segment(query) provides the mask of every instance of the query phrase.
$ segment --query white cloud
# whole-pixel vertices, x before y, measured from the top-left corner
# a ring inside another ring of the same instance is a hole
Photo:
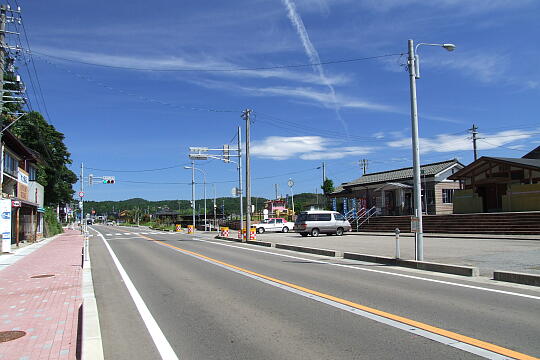
[[[420,5],[438,8],[453,8],[461,12],[470,14],[477,13],[482,13],[490,11],[498,10],[521,7],[527,5],[533,1],[531,0],[524,0],[520,1],[510,0],[440,0],[435,1],[415,0],[364,0],[361,5],[377,11],[387,11],[402,7],[401,8]]]
[[[420,138],[420,149],[421,153],[438,152],[452,152],[466,150],[472,150],[472,140],[466,135],[454,135],[440,134],[432,138]],[[477,149],[484,150],[493,149],[513,142],[519,140],[530,138],[532,135],[527,132],[519,130],[510,130],[492,134],[479,134],[477,138],[481,139],[477,143]],[[411,147],[411,138],[403,138],[395,141],[388,142],[387,145],[394,148],[407,148]]]
[[[53,54],[58,57],[97,65],[123,68],[146,69],[154,71],[162,69],[169,69],[173,71],[162,71],[166,74],[171,74],[175,70],[179,72],[182,70],[195,71],[209,69],[236,69],[240,67],[233,63],[208,56],[194,56],[188,57],[170,56],[164,57],[133,55],[113,55],[100,53],[69,50],[65,50],[54,48],[35,48],[34,52],[36,56],[45,56],[39,54]],[[318,85],[339,84],[341,85],[350,82],[350,77],[343,75],[333,75],[322,78],[317,74],[310,73],[305,71],[292,71],[282,68],[280,69],[268,69],[233,71],[209,71],[204,74],[208,75],[233,77],[256,78],[268,79],[273,78],[300,82]]]
[[[438,55],[435,57],[431,56],[425,59],[420,59],[421,63],[430,66],[434,66],[439,68],[452,69],[468,77],[474,78],[485,83],[491,83],[500,79],[504,76],[508,67],[509,61],[507,55],[492,53],[474,53],[461,51],[455,53]]]
[[[245,89],[252,93],[258,93],[261,95],[292,96],[316,101],[329,108],[334,108],[336,103],[341,108],[360,108],[370,110],[388,112],[398,112],[391,106],[360,99],[337,95],[335,97],[331,94],[324,92],[318,91],[308,87],[264,87],[260,88],[253,88]]]
[[[251,154],[258,157],[279,160],[284,160],[292,158],[299,158],[305,160],[338,159],[349,156],[364,155],[370,153],[375,148],[358,146],[344,147],[340,147],[330,146],[335,142],[320,136],[306,136],[292,137],[270,136],[263,140],[253,141],[251,147]]]

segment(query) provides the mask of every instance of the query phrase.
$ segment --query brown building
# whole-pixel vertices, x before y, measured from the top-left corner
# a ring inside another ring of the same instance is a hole
[[[456,192],[454,198],[454,213],[508,212],[529,211],[540,211],[540,146],[521,158],[482,157],[452,175],[450,179],[459,181],[462,189]]]

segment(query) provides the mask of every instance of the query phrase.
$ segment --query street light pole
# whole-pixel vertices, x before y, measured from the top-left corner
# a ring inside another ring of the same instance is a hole
[[[418,115],[416,89],[416,79],[419,78],[419,60],[415,53],[414,41],[409,39],[408,42],[408,61],[410,84],[411,118],[412,128],[413,173],[414,187],[414,205],[415,215],[418,219],[418,228],[415,234],[415,260],[422,261],[424,257],[423,252],[423,233],[422,210],[421,189],[420,166],[419,135],[418,137]],[[442,44],[420,43],[416,47],[421,45],[440,46],[449,51],[453,51],[456,45],[450,44]],[[427,211],[427,203],[426,208]]]
[[[418,116],[416,90],[416,68],[415,61],[414,44],[413,40],[408,40],[408,61],[409,67],[410,89],[412,134],[413,168],[414,194],[414,214],[418,219],[418,228],[416,233],[415,231],[415,259],[419,261],[423,261],[423,225],[422,220],[421,197],[420,166],[419,144],[418,133]]]
[[[190,169],[191,167],[192,172],[192,186],[193,184],[192,193],[193,204],[195,204],[195,200],[194,199],[195,195],[194,186],[195,183],[194,178],[194,174],[195,170],[200,171],[203,175],[204,197],[204,231],[206,231],[207,227],[207,209],[206,202],[207,198],[206,193],[206,172],[201,169],[194,166],[194,160],[192,160],[192,166],[190,167],[188,166],[184,166],[185,169]],[[193,207],[193,222],[195,225],[195,207]]]
[[[195,229],[195,179],[195,173],[194,160],[192,160],[192,167],[191,165],[192,173],[192,219],[193,229]]]
[[[249,238],[250,234],[251,220],[251,177],[250,154],[250,118],[251,110],[247,109],[243,111],[242,116],[246,123],[246,200],[247,204],[246,219],[246,238]]]

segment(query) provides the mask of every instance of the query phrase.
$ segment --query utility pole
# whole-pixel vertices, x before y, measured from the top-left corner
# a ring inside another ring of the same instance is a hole
[[[80,180],[80,192],[83,196],[80,197],[80,201],[81,219],[81,232],[84,228],[85,224],[83,224],[84,220],[84,165],[85,164],[81,163]]]
[[[363,174],[364,176],[367,172],[368,166],[368,159],[363,159],[360,162],[360,166],[361,164],[363,170]]]
[[[467,129],[470,131],[471,131],[473,144],[474,160],[476,161],[478,157],[477,156],[477,137],[478,131],[477,133],[478,127],[474,124],[473,124],[471,129]]]
[[[279,197],[278,198],[279,190],[279,185],[277,184],[275,184],[275,197],[276,201]]]
[[[243,193],[242,170],[242,164],[241,141],[241,126],[238,127],[238,132],[237,136],[238,140],[238,161],[237,165],[239,180],[239,195],[240,205],[239,203],[240,209],[240,230],[241,232],[243,228],[244,218],[243,213],[244,215],[243,204]]]
[[[246,239],[250,238],[251,216],[251,179],[250,175],[251,171],[250,166],[250,115],[252,110],[247,109],[242,112],[242,116],[246,123],[246,195],[247,199],[246,224]]]
[[[418,115],[416,89],[416,80],[417,76],[416,71],[416,60],[413,40],[408,40],[408,60],[410,84],[411,112],[412,134],[413,162],[414,196],[414,203],[415,215],[418,220],[418,228],[416,233],[415,231],[415,245],[416,249],[415,254],[415,260],[419,261],[423,261],[423,234],[422,211],[421,189],[420,168],[420,157],[418,131]]]
[[[6,6],[2,5],[0,8],[0,129],[4,129],[3,119],[1,115],[3,110],[3,87],[4,81],[3,77],[5,64],[5,40],[6,18]],[[0,132],[0,161],[2,173],[1,171],[0,176],[0,189],[1,191],[3,184],[3,162],[4,146],[2,140],[2,136],[3,132]],[[2,192],[0,191],[0,195]]]
[[[213,183],[213,188],[214,196],[213,207],[214,225],[215,229],[218,231],[217,221],[216,212],[216,192],[215,183]]]
[[[195,171],[194,160],[192,160],[191,168],[192,170],[192,218],[193,230],[195,230]]]
[[[322,184],[324,187],[324,182],[326,181],[326,169],[325,162],[323,162],[322,165],[322,182],[323,184]]]

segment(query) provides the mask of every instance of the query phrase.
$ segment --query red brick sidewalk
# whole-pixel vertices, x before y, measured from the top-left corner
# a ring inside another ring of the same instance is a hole
[[[0,332],[17,330],[26,332],[26,335],[18,339],[6,342],[0,342],[0,360],[69,359],[77,359],[77,339],[79,311],[82,303],[81,291],[82,285],[82,262],[81,253],[83,245],[83,238],[77,231],[65,230],[67,231],[46,245],[26,256],[14,264],[0,271]],[[31,278],[37,275],[55,275],[50,277]]]

